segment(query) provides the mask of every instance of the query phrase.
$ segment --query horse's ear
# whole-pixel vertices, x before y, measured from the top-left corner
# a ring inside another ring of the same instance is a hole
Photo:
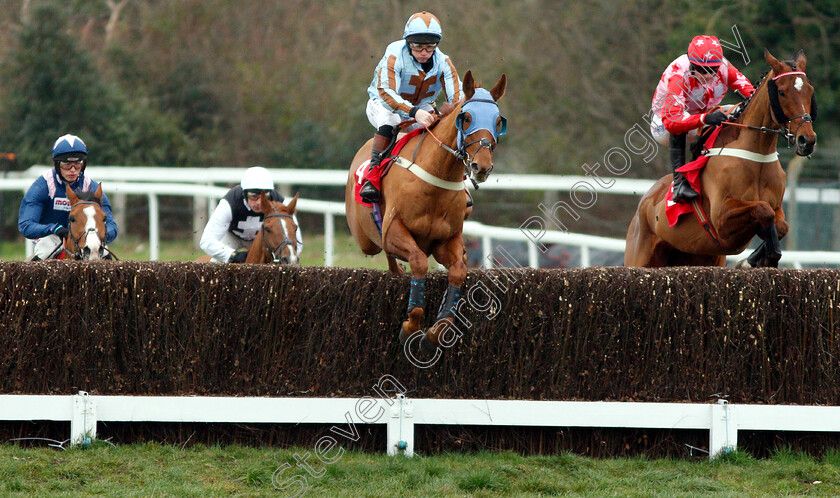
[[[69,185],[65,185],[66,191],[66,196],[69,201],[72,204],[70,205],[75,204],[79,201],[78,197]]]
[[[261,211],[264,215],[268,214],[272,211],[272,207],[268,198],[265,191],[260,192],[260,199]]]
[[[498,81],[495,86],[491,89],[490,93],[494,100],[497,101],[504,95],[506,87],[506,75],[503,73]]]
[[[764,53],[766,62],[770,65],[775,75],[781,74],[785,72],[783,67],[779,61],[771,54],[767,48],[765,48]]]
[[[293,215],[296,211],[296,203],[298,199],[300,193],[296,193],[292,200],[291,200],[287,206]]]
[[[807,59],[804,53],[804,49],[800,49],[795,59],[796,65],[796,69],[799,71],[805,72],[806,68]]]
[[[95,192],[94,193],[94,197],[101,202],[103,195],[102,183],[99,183]]]
[[[468,100],[472,98],[474,94],[475,90],[475,82],[471,70],[468,70],[464,77],[464,81],[463,82],[465,99]]]

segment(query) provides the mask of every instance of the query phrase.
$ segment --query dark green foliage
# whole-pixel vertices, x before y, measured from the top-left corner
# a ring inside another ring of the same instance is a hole
[[[2,104],[4,118],[0,123],[0,142],[5,150],[17,153],[19,167],[26,168],[33,164],[51,164],[51,147],[56,138],[67,133],[78,135],[87,143],[90,164],[139,164],[154,161],[175,163],[184,152],[181,134],[164,115],[149,107],[141,100],[131,100],[115,85],[107,80],[91,59],[89,54],[79,46],[73,34],[66,29],[67,15],[65,10],[49,3],[35,5],[31,22],[22,25],[17,43],[18,49],[11,54],[1,73],[7,93]]]

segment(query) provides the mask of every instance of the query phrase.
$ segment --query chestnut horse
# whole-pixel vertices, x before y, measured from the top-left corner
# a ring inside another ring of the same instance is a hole
[[[701,198],[703,211],[708,214],[707,227],[703,226],[695,216],[685,215],[672,227],[667,223],[665,198],[672,180],[672,174],[659,179],[641,200],[627,232],[624,265],[643,267],[725,265],[725,255],[742,253],[756,234],[764,241],[746,260],[739,262],[740,267],[777,266],[781,255],[779,240],[786,235],[788,228],[782,207],[786,176],[777,158],[776,143],[779,135],[784,136],[800,157],[810,155],[815,148],[816,136],[812,125],[817,113],[814,90],[805,74],[806,58],[801,50],[794,60],[780,62],[765,49],[765,59],[771,68],[737,119],[719,134],[705,168],[701,170],[702,188]]]
[[[261,212],[265,214],[261,228],[249,248],[245,263],[263,264],[272,263],[298,265],[299,261],[298,257],[297,224],[294,218],[298,196],[297,193],[287,207],[283,202],[269,200],[263,191],[260,198],[261,206]],[[212,256],[204,254],[193,261],[200,263],[208,263],[212,261]]]
[[[504,94],[507,80],[504,73],[489,92],[474,82],[472,74],[469,70],[463,80],[464,100],[451,107],[431,129],[413,138],[402,148],[400,164],[394,164],[382,181],[380,208],[382,214],[381,235],[371,215],[373,209],[355,202],[354,187],[370,156],[371,140],[358,151],[351,163],[345,194],[346,216],[351,232],[363,252],[370,256],[385,250],[390,272],[404,273],[397,260],[408,261],[412,275],[407,318],[402,324],[400,338],[402,343],[419,330],[425,307],[425,276],[428,270],[428,256],[433,255],[438,262],[447,268],[449,285],[434,326],[419,341],[427,350],[438,344],[438,336],[446,325],[450,325],[461,294],[461,286],[466,278],[465,249],[462,235],[467,199],[464,191],[465,169],[476,183],[485,181],[493,168],[493,152],[499,135],[504,133],[506,121],[500,114],[497,102]]]
[[[261,197],[261,212],[265,214],[261,229],[257,234],[249,250],[245,263],[252,263],[259,264],[272,263],[298,265],[299,263],[297,252],[297,225],[294,218],[298,196],[297,193],[288,205],[281,202],[270,201],[263,191]]]
[[[67,185],[66,192],[67,198],[71,205],[69,216],[69,232],[63,243],[63,250],[74,259],[81,260],[101,260],[106,252],[111,253],[105,245],[106,227],[105,222],[106,216],[101,206],[101,200],[103,195],[101,183],[94,192],[87,191],[77,194]]]

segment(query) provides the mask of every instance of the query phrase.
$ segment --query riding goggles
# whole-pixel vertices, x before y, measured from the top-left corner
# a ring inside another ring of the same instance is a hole
[[[414,51],[434,52],[438,45],[438,43],[426,43],[412,42],[408,42],[409,48]]]
[[[83,161],[81,160],[75,161],[77,160],[71,160],[69,161],[60,161],[59,164],[60,169],[64,171],[69,171],[72,169],[80,170],[83,166]]]
[[[266,192],[268,195],[268,191],[253,190],[249,190],[244,192],[249,200],[256,200],[260,199],[261,195],[262,192]]]
[[[697,74],[703,74],[709,76],[713,76],[717,74],[719,67],[705,66],[700,65],[692,63],[690,66],[690,72]]]

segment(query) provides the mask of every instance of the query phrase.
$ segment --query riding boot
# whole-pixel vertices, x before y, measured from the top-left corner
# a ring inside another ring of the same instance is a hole
[[[675,135],[671,134],[670,137],[669,149],[671,162],[673,170],[673,198],[674,202],[681,202],[685,203],[690,202],[698,198],[699,194],[693,190],[688,181],[677,169],[685,164],[686,153],[685,149],[686,143],[686,134]]]
[[[390,145],[391,139],[391,134],[384,135],[377,132],[374,136],[371,151],[371,158],[368,172],[372,171],[380,165],[382,158],[383,151]],[[360,191],[360,196],[364,202],[371,203],[378,202],[380,198],[380,190],[368,179]]]

